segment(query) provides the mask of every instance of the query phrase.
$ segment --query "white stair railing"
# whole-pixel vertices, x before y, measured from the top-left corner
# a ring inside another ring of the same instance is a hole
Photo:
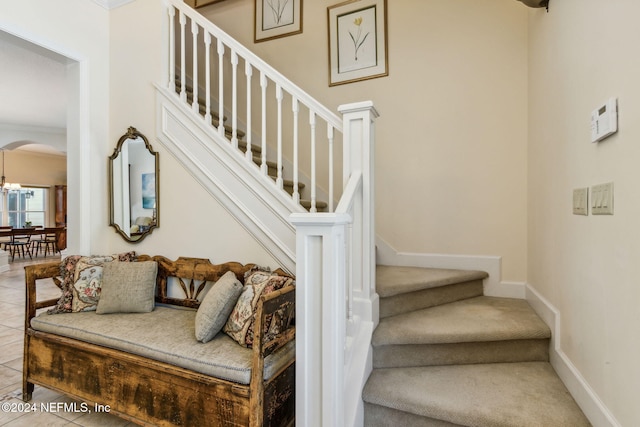
[[[340,118],[181,0],[166,0],[168,33],[165,81],[159,88],[163,99],[159,113],[160,138],[166,144],[177,144],[178,149],[170,147],[180,160],[200,170],[201,179],[210,179],[214,186],[244,189],[248,186],[221,185],[220,179],[237,179],[231,174],[222,175],[207,169],[205,158],[214,161],[220,172],[228,152],[233,153],[233,162],[245,162],[245,169],[258,177],[269,175],[269,153],[274,153],[276,171],[267,195],[261,193],[260,198],[286,199],[291,207],[286,218],[295,229],[294,261],[297,281],[296,394],[296,425],[308,427],[362,425],[361,391],[370,371],[370,337],[378,318],[377,297],[375,292],[373,143],[376,112],[371,102],[356,103],[339,107]],[[192,120],[197,129],[209,129],[212,144],[227,144],[237,150],[209,150],[202,143],[205,132],[193,130],[190,123],[177,124],[176,120]],[[269,233],[263,220],[257,228],[267,236],[278,237],[278,228]],[[328,198],[325,212],[319,212],[319,194]],[[198,160],[188,160],[189,153],[198,153]],[[303,194],[308,198],[308,205],[302,206]],[[240,179],[249,180],[249,174],[239,174]],[[227,201],[237,197],[233,194],[227,194]],[[285,158],[292,167],[285,170]],[[302,182],[309,184],[303,193]],[[171,110],[181,105],[180,112]],[[186,144],[198,145],[191,149]]]
[[[336,165],[341,160],[334,156],[333,145],[342,139],[342,122],[340,118],[208,20],[180,0],[167,0],[169,16],[169,56],[166,87],[174,92],[178,81],[180,99],[197,113],[202,107],[201,118],[237,147],[242,126],[246,131],[246,148],[242,148],[248,163],[253,163],[254,151],[262,151],[257,165],[265,176],[269,173],[267,152],[271,146],[275,147],[276,178],[275,185],[296,203],[301,203],[301,170],[318,171],[310,175],[309,190],[310,200],[306,208],[311,212],[332,210],[341,191],[334,186],[335,178],[332,174],[340,172]],[[289,192],[285,192],[284,157],[290,158],[291,162],[299,166],[290,171]],[[217,100],[217,113],[221,118],[228,114],[227,120],[212,120],[211,99]],[[317,198],[319,192],[328,196],[327,207],[319,205]],[[260,141],[254,143],[252,129],[259,130]]]

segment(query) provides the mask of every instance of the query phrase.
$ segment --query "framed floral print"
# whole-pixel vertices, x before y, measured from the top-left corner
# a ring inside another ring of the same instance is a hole
[[[302,0],[255,0],[255,11],[254,15],[255,21],[254,25],[255,29],[254,36],[255,43],[282,37],[302,33]]]
[[[387,25],[386,8],[386,0],[351,0],[328,8],[329,54],[329,86],[332,86],[380,77],[388,75]]]

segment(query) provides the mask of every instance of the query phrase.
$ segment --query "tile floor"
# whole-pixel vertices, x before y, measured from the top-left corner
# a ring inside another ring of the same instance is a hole
[[[24,266],[30,263],[59,261],[59,257],[48,257],[46,260],[42,258],[32,261],[21,261],[17,259],[10,264],[10,270],[0,274],[0,426],[19,427],[48,426],[94,426],[107,427],[132,426],[135,425],[114,415],[102,412],[84,412],[80,403],[76,402],[76,411],[64,411],[65,403],[68,409],[75,401],[56,392],[37,386],[35,388],[32,402],[38,410],[33,412],[16,411],[21,408],[23,348],[25,298],[24,283]],[[42,299],[56,297],[60,291],[51,283],[50,287],[44,287]],[[92,402],[88,409],[94,408]]]

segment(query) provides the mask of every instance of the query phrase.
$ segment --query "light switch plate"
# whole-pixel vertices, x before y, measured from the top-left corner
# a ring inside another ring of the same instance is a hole
[[[613,198],[614,187],[613,182],[596,185],[591,188],[591,199],[592,215],[613,215],[613,204],[614,196]]]
[[[589,191],[588,187],[586,188],[579,188],[573,190],[573,215],[588,215],[588,197]]]

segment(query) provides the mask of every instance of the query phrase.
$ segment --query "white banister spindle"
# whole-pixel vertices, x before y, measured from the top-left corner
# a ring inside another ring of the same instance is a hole
[[[192,20],[191,23],[191,28],[193,43],[193,50],[192,57],[193,55],[192,80],[192,109],[194,112],[199,114],[198,87],[198,40],[199,28],[196,22]]]
[[[175,15],[176,11],[174,7],[170,5],[168,9],[169,19],[169,62],[168,67],[169,77],[168,86],[171,93],[175,92],[175,29]]]
[[[282,166],[282,109],[283,93],[281,85],[276,85],[277,114],[277,175],[276,182],[277,186],[281,189],[283,188]]]
[[[232,74],[232,136],[231,141],[234,148],[238,148],[237,127],[237,73],[238,57],[236,52],[232,50],[231,54]]]
[[[204,39],[205,45],[205,98],[205,121],[209,126],[211,123],[211,66],[210,61],[211,39],[211,34],[207,31],[205,31]]]
[[[246,88],[247,96],[247,108],[246,115],[247,113],[246,124],[246,150],[245,155],[247,160],[251,162],[253,161],[252,148],[251,146],[252,142],[252,133],[251,126],[252,116],[251,112],[252,108],[252,76],[253,70],[251,64],[247,61],[245,61]]]
[[[186,103],[187,98],[186,89],[186,37],[185,39],[186,31],[186,15],[182,11],[179,18],[181,35],[181,49],[180,53],[181,57],[180,59],[181,69],[180,67],[181,80],[180,97],[181,101]]]
[[[299,204],[300,200],[299,187],[299,156],[298,152],[299,148],[299,130],[298,125],[299,107],[299,103],[297,97],[293,97],[292,101],[293,121],[293,194],[292,196],[295,203]]]
[[[224,52],[225,50],[223,42],[218,38],[217,45],[218,63],[219,83],[219,87],[218,96],[219,100],[218,111],[218,132],[221,136],[225,136],[224,121],[224,74],[223,69],[224,61]]]
[[[314,112],[310,110],[309,116],[309,120],[311,131],[311,187],[310,191],[311,195],[311,203],[310,212],[314,213],[317,212],[316,189],[316,147],[316,116]]]
[[[328,122],[327,127],[327,135],[329,147],[329,166],[328,164],[329,172],[329,192],[328,211],[333,213],[334,209],[334,128]]]
[[[268,175],[267,157],[266,150],[267,144],[266,139],[267,127],[266,94],[267,86],[268,82],[265,73],[261,71],[260,77],[261,95],[262,93],[261,102],[261,108],[262,106],[261,115],[261,138],[262,136],[261,153],[262,158],[261,161],[261,170],[264,175]]]

